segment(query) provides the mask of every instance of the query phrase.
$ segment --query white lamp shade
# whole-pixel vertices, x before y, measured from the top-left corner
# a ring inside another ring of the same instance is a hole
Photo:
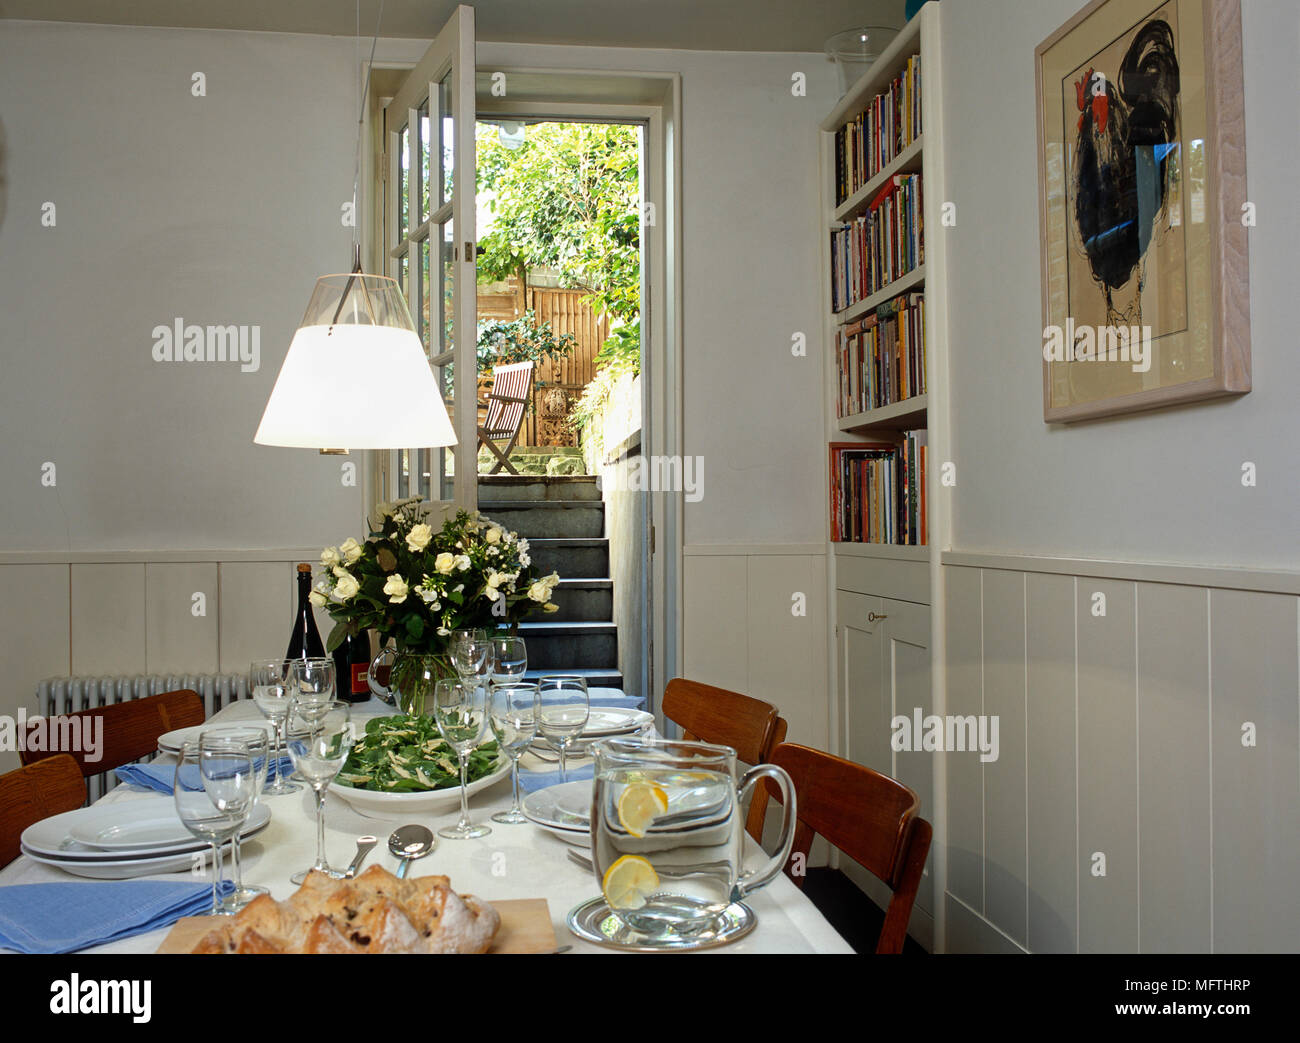
[[[411,330],[387,326],[340,322],[333,325],[303,325],[296,331],[254,439],[257,444],[303,448],[364,449],[424,448],[454,445],[457,441],[444,402],[418,336]]]

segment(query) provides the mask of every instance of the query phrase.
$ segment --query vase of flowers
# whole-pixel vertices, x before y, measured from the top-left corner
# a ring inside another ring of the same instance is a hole
[[[363,543],[351,537],[338,546],[322,550],[322,572],[311,595],[313,603],[324,608],[336,622],[325,643],[332,652],[347,635],[375,629],[383,646],[391,639],[396,651],[391,686],[399,695],[399,705],[410,703],[415,693],[405,681],[424,683],[455,675],[448,646],[451,634],[456,630],[514,628],[531,611],[557,612],[552,597],[559,575],[537,576],[526,540],[476,512],[458,511],[436,530],[429,522],[430,511],[417,497],[379,505],[369,518],[370,533]],[[415,673],[407,680],[402,662],[410,663]]]

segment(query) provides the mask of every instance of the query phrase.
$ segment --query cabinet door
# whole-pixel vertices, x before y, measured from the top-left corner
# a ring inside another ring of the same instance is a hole
[[[914,721],[918,710],[922,719],[932,713],[930,646],[930,606],[886,600],[883,607],[882,654],[889,687],[890,718],[906,717]],[[934,791],[933,776],[937,753],[918,749],[893,751],[891,743],[891,776],[916,792],[920,800],[920,814],[932,822],[934,815]],[[933,879],[928,867],[918,890],[915,906],[933,915]],[[914,745],[919,746],[919,736],[913,735]],[[886,736],[886,743],[892,736],[892,728]]]
[[[881,598],[841,591],[837,597],[837,638],[839,697],[844,729],[843,756],[885,774],[891,774],[891,755],[889,739],[889,724],[891,709],[883,649],[884,603]]]

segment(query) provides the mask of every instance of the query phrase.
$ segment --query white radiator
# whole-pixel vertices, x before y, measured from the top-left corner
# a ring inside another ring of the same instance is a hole
[[[40,681],[36,686],[37,713],[46,717],[109,705],[180,689],[192,689],[201,696],[208,719],[224,707],[247,696],[247,674],[210,674],[206,675],[160,675],[133,677],[97,677],[53,678]],[[90,802],[97,800],[117,784],[116,775],[110,771],[86,779]]]

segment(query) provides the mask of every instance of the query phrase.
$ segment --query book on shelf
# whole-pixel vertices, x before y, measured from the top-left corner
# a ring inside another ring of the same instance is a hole
[[[926,393],[924,293],[914,292],[893,298],[859,321],[843,325],[838,332],[836,364],[838,381],[837,417],[843,419]]]
[[[890,179],[861,215],[831,231],[832,310],[838,312],[877,292],[924,263],[921,174],[899,174]]]
[[[835,132],[836,204],[841,204],[891,162],[921,135],[921,58],[919,54],[910,57],[904,70],[853,119]]]
[[[905,431],[897,443],[830,443],[830,500],[832,541],[919,546],[928,541],[927,445],[927,431]]]

